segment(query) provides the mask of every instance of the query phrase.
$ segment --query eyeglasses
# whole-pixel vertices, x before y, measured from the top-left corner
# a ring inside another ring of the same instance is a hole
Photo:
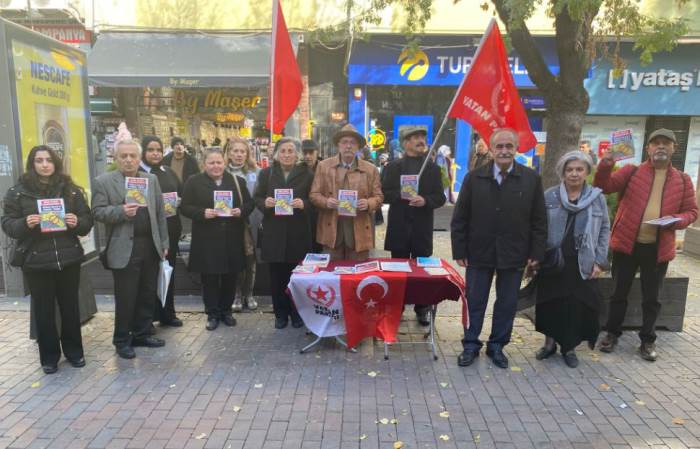
[[[497,144],[496,143],[495,148],[499,150],[504,149],[506,149],[511,150],[515,148],[514,144],[510,143],[506,143],[508,144]]]

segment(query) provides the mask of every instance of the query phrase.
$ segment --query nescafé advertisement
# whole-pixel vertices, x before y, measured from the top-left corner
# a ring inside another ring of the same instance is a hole
[[[10,42],[14,74],[15,104],[19,125],[21,156],[23,164],[34,145],[46,145],[54,149],[62,158],[65,172],[70,174],[76,184],[84,188],[88,199],[90,199],[90,153],[87,140],[88,112],[85,99],[86,59],[83,53],[60,44],[50,45],[50,41],[39,40],[48,44],[39,46],[28,43],[24,39],[12,38]],[[87,253],[95,250],[92,233],[81,241]]]

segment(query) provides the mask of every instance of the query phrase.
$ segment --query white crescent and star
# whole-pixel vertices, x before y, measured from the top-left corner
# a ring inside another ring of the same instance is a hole
[[[389,289],[388,285],[385,280],[376,275],[372,275],[365,278],[361,280],[357,287],[356,291],[356,295],[360,301],[362,297],[362,290],[366,287],[373,284],[379,285],[383,291],[382,295],[379,299],[386,297]],[[377,303],[374,298],[370,298],[365,304],[366,308],[375,307]]]

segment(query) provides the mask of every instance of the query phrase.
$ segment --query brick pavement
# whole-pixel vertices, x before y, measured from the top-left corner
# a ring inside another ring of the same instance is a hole
[[[45,376],[40,369],[35,344],[29,340],[27,311],[0,311],[0,448],[246,448],[392,448],[397,440],[409,448],[700,448],[700,372],[698,292],[700,262],[682,255],[670,266],[673,273],[692,275],[688,312],[684,333],[659,332],[659,361],[653,365],[635,356],[636,336],[626,332],[616,354],[602,354],[579,347],[580,367],[572,371],[557,357],[539,363],[532,355],[542,342],[529,320],[516,318],[513,343],[507,348],[512,368],[506,371],[494,368],[484,356],[468,369],[456,366],[461,334],[458,303],[441,306],[438,320],[439,360],[434,361],[425,347],[396,346],[388,361],[383,360],[381,344],[364,341],[356,354],[344,351],[331,341],[324,341],[318,350],[302,355],[297,351],[313,338],[300,329],[274,330],[270,313],[241,314],[236,328],[221,327],[212,333],[204,330],[205,317],[199,313],[182,313],[184,328],[158,330],[168,345],[161,349],[137,348],[137,359],[129,361],[116,358],[111,343],[113,313],[100,311],[83,329],[87,367],[75,370],[62,360],[57,375]],[[407,311],[401,326],[401,340],[422,339],[421,332]],[[449,233],[436,233],[436,253],[449,257]]]

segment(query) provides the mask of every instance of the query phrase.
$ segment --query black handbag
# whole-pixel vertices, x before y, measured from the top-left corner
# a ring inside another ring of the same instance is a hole
[[[99,259],[104,269],[109,270],[110,270],[110,268],[108,263],[108,259],[107,255],[112,236],[114,229],[112,226],[108,238],[107,243],[104,250],[100,252],[99,257]]]
[[[24,266],[26,259],[28,253],[32,242],[31,237],[23,240],[19,240],[11,239],[11,243],[10,256],[9,262],[11,266],[20,268]]]
[[[564,271],[565,262],[562,249],[561,248],[561,244],[567,234],[571,224],[575,219],[568,220],[563,234],[562,241],[559,246],[545,250],[544,259],[540,265],[539,273],[544,276],[548,276],[560,274]]]

